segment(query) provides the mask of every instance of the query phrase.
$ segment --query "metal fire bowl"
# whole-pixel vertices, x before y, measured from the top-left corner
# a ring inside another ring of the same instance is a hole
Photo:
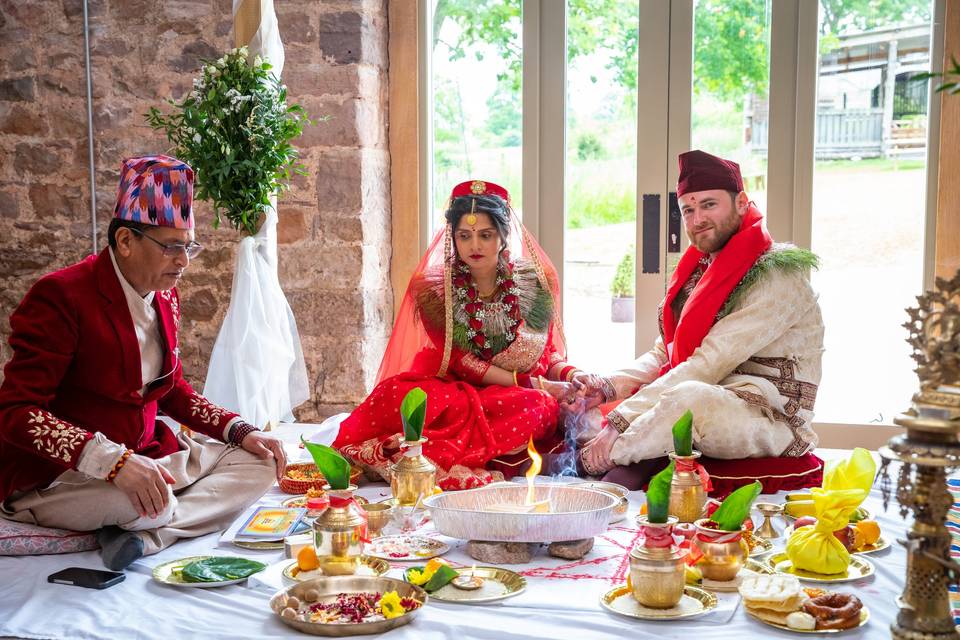
[[[487,511],[488,506],[509,504],[524,505],[528,488],[524,485],[502,482],[476,489],[438,494],[425,499],[424,504],[430,510],[436,529],[446,536],[468,540],[541,543],[579,540],[596,536],[607,530],[612,511],[620,499],[606,492],[574,485],[552,484],[535,484],[535,501],[549,500],[551,509],[550,513],[516,513]]]

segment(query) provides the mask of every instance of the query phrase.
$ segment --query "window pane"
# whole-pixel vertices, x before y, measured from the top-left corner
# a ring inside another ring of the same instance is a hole
[[[817,400],[816,420],[823,422],[890,423],[895,414],[907,408],[917,384],[902,323],[908,319],[903,309],[913,305],[922,288],[927,118],[927,82],[912,82],[910,77],[929,69],[930,18],[928,1],[909,0],[892,3],[883,16],[872,13],[869,5],[842,0],[822,0],[820,14],[820,45],[811,248],[821,257],[822,267],[812,278],[819,295],[826,328],[823,376]]]
[[[522,35],[521,0],[434,0],[434,35],[432,65],[433,100],[433,216],[431,222],[431,235],[443,222],[443,213],[452,187],[463,180],[478,179],[490,181],[507,188],[515,211],[521,212],[522,125],[521,112]]]
[[[603,3],[570,2],[568,20],[566,216],[564,270],[564,321],[570,362],[585,370],[604,371],[621,365],[633,358],[634,326],[632,319],[634,309],[636,210],[636,96],[637,46],[639,6],[637,0],[609,0]],[[629,314],[629,321],[613,321],[619,307]]]
[[[694,11],[693,89],[691,111],[691,147],[738,162],[744,179],[746,191],[762,211],[766,210],[770,20],[771,11],[770,0],[696,0]]]

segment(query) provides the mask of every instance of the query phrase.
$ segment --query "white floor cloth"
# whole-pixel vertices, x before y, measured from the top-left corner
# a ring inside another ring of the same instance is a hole
[[[102,568],[98,551],[58,556],[0,557],[0,635],[30,638],[110,639],[165,638],[288,638],[298,635],[269,612],[268,597],[285,584],[281,571],[288,562],[281,552],[244,550],[230,545],[216,533],[201,538],[178,543],[163,552],[133,563],[124,582],[102,591],[46,583],[47,575],[70,566]],[[548,557],[543,549],[531,564],[507,567],[527,575],[527,592],[498,604],[474,606],[429,602],[412,623],[389,633],[391,640],[425,640],[453,638],[460,640],[676,638],[798,638],[796,634],[780,631],[748,618],[735,594],[720,594],[721,607],[707,615],[686,621],[642,622],[607,613],[599,604],[600,595],[624,581],[624,556],[634,536],[633,520],[644,497],[635,491],[627,518],[612,526],[583,561],[571,562]],[[214,589],[180,589],[159,584],[150,578],[153,566],[182,557],[211,553],[243,555],[272,565],[249,583]],[[896,616],[895,600],[904,586],[905,551],[897,546],[867,557],[877,568],[873,577],[835,587],[858,595],[870,609],[870,620],[864,627],[843,633],[844,638],[889,638],[889,626]],[[885,513],[876,487],[864,505],[877,517],[887,540],[903,537],[905,528],[893,504]],[[441,537],[455,547],[444,557],[455,564],[474,564],[462,551],[465,542]],[[381,484],[363,486],[359,493],[373,500],[389,495],[389,488]],[[306,456],[295,444],[298,433],[284,425],[291,455]],[[259,503],[271,505],[288,496],[274,487]],[[324,424],[322,440],[329,441],[336,424]],[[388,575],[400,578],[403,563],[396,563]],[[430,524],[421,532],[438,536]],[[782,531],[787,522],[777,520],[776,528]]]

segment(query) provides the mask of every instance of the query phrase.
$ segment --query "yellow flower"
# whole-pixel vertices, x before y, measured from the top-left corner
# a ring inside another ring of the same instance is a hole
[[[399,595],[396,591],[391,591],[383,594],[377,605],[384,617],[388,619],[399,617],[406,612],[401,603]]]
[[[422,571],[412,568],[407,571],[407,578],[409,582],[415,585],[421,586],[427,582],[431,577],[426,570]]]

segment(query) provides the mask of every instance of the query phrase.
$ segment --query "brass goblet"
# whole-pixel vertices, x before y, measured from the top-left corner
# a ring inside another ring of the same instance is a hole
[[[754,505],[756,509],[764,518],[762,525],[757,530],[754,535],[759,538],[768,539],[775,539],[781,536],[774,528],[772,524],[771,518],[775,516],[780,515],[783,511],[783,505],[774,503],[763,502],[759,502]]]
[[[371,538],[379,537],[383,528],[391,521],[394,507],[388,502],[362,504],[362,506],[367,516],[367,525],[368,533]]]

